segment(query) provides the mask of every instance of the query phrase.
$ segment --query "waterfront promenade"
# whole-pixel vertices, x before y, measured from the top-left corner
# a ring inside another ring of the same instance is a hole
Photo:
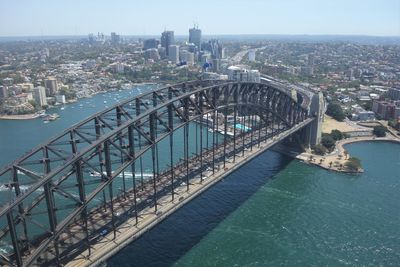
[[[39,114],[35,113],[34,114],[30,114],[16,115],[0,115],[0,120],[27,120],[39,118]]]
[[[350,172],[344,167],[347,160],[351,155],[345,150],[345,145],[357,142],[383,141],[390,142],[395,142],[400,144],[400,138],[388,132],[386,136],[384,137],[367,136],[363,137],[353,137],[340,140],[336,142],[335,150],[331,153],[323,156],[312,153],[309,149],[302,153],[296,156],[296,158],[306,163],[313,164],[322,168],[329,170],[341,172]]]

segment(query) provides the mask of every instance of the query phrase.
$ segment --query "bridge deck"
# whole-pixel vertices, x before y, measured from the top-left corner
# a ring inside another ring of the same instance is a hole
[[[116,236],[111,232],[102,237],[100,241],[93,244],[91,248],[91,253],[87,250],[83,251],[69,261],[66,266],[74,267],[93,266],[98,264],[110,257],[116,253],[128,244],[156,225],[175,211],[216,183],[226,176],[271,147],[310,123],[314,119],[307,119],[307,120],[286,131],[265,134],[264,132],[260,142],[254,139],[248,134],[245,138],[245,148],[233,152],[233,141],[228,144],[227,149],[231,156],[225,163],[220,161],[213,171],[208,171],[207,175],[201,179],[201,174],[197,175],[190,180],[190,187],[187,191],[187,185],[184,183],[174,189],[178,197],[172,200],[170,195],[166,195],[160,198],[158,202],[158,210],[156,213],[153,206],[149,206],[141,212],[137,224],[134,217],[129,218],[123,223],[117,227]],[[130,206],[133,201],[133,194],[131,193],[124,199],[120,199],[114,203],[114,211],[122,214],[130,212],[125,208]],[[167,172],[160,176],[159,186],[167,186],[169,179],[169,174]],[[199,167],[199,161],[195,158],[190,160],[190,169],[195,169]],[[181,181],[186,177],[181,168],[177,168],[176,173]],[[101,214],[111,216],[109,213],[93,214],[95,220],[101,220]],[[216,151],[219,156],[223,155],[223,146],[221,145]],[[210,163],[212,155],[210,150],[206,156]],[[151,186],[149,183],[144,191],[151,192]],[[243,140],[239,138],[236,145],[240,146]],[[235,154],[235,160],[233,160],[233,154]]]

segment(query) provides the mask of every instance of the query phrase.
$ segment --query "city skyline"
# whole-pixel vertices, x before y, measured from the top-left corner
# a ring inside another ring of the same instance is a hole
[[[18,1],[12,1],[6,0],[1,3],[2,15],[0,19],[0,36],[41,36],[64,35],[84,35],[91,33],[103,32],[108,35],[113,32],[123,35],[158,35],[165,30],[174,30],[176,35],[188,35],[188,30],[196,23],[205,35],[222,34],[234,35],[239,34],[327,35],[359,35],[382,36],[400,36],[400,2],[393,0],[379,1],[375,0],[359,1],[361,0],[348,1],[342,0],[326,3],[315,0],[309,0],[298,2],[288,1],[266,1],[254,0],[245,4],[238,4],[234,1],[221,0],[217,3],[207,0],[201,2],[179,3],[175,1],[164,2],[156,0],[151,6],[144,2],[134,3],[127,1],[119,1],[111,5],[106,1],[56,1],[43,0],[39,3],[24,0]],[[152,15],[159,19],[151,19]]]

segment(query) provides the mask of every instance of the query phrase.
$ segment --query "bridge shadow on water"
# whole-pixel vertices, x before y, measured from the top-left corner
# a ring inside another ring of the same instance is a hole
[[[271,179],[292,160],[288,157],[272,151],[267,151],[228,176],[205,192],[198,197],[194,199],[160,223],[141,237],[127,246],[106,262],[108,267],[148,266],[170,266],[186,253],[228,216],[232,213],[256,192],[260,188],[267,183]]]

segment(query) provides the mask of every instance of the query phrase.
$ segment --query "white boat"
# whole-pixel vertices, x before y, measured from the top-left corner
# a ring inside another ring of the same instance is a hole
[[[46,112],[44,111],[46,110],[40,110],[42,111],[38,111],[37,114],[38,116],[42,118],[47,116]]]

